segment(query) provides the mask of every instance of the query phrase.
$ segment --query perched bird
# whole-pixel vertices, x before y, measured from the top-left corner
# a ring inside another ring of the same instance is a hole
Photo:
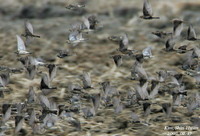
[[[30,52],[26,51],[25,43],[24,42],[20,36],[18,35],[16,35],[17,39],[17,45],[18,51],[16,53],[20,55],[31,54]]]
[[[26,37],[26,44],[30,44],[29,43],[32,37],[35,37],[40,38],[40,36],[34,34],[33,29],[33,27],[31,23],[27,20],[25,20],[24,25],[25,29],[25,33],[20,35]]]
[[[160,17],[153,17],[153,13],[151,5],[148,0],[144,0],[143,7],[143,16],[140,16],[140,18],[147,19],[160,19]]]
[[[198,40],[196,34],[195,30],[192,25],[189,25],[187,33],[187,40],[191,40],[192,41]]]

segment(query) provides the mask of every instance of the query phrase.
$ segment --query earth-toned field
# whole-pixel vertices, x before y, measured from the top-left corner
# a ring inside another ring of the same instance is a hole
[[[58,105],[64,105],[68,108],[74,106],[70,100],[77,94],[80,98],[79,102],[80,108],[78,112],[69,111],[72,117],[59,118],[53,127],[45,129],[39,134],[34,135],[83,136],[105,136],[109,135],[118,136],[145,136],[172,135],[172,132],[178,132],[174,135],[187,135],[198,136],[200,133],[200,129],[186,130],[185,128],[193,125],[191,118],[196,117],[200,117],[200,106],[191,112],[194,114],[188,114],[187,106],[187,100],[196,93],[200,93],[199,87],[196,83],[194,78],[187,74],[186,70],[180,69],[184,59],[184,54],[180,54],[175,52],[165,52],[165,41],[152,34],[152,32],[161,31],[172,32],[173,28],[172,19],[177,18],[181,19],[193,25],[199,38],[200,38],[200,0],[149,0],[153,8],[153,12],[155,16],[159,16],[160,20],[146,20],[139,18],[142,14],[143,0],[86,0],[85,7],[77,11],[69,10],[64,7],[70,4],[76,4],[84,1],[62,0],[0,0],[0,67],[7,66],[5,67],[24,69],[23,65],[18,61],[19,55],[16,55],[17,47],[16,34],[21,35],[24,31],[24,22],[27,18],[32,24],[34,29],[34,33],[41,36],[41,38],[34,38],[27,47],[28,51],[32,52],[31,56],[42,58],[46,64],[58,64],[58,70],[55,78],[50,85],[58,88],[51,93],[47,97]],[[172,90],[165,90],[161,83],[158,95],[153,99],[146,101],[151,103],[151,112],[148,116],[144,116],[142,102],[134,102],[130,105],[128,105],[130,94],[134,96],[136,91],[134,87],[138,84],[138,80],[131,80],[131,68],[135,61],[135,58],[124,58],[121,66],[117,67],[112,59],[112,55],[121,54],[118,49],[119,44],[111,41],[107,38],[113,35],[120,36],[124,33],[128,34],[129,44],[129,49],[138,50],[140,53],[146,47],[151,46],[153,57],[144,60],[143,66],[149,77],[157,77],[156,72],[162,70],[175,71],[183,74],[183,81],[186,87],[187,93],[180,106],[173,105],[173,98],[171,94]],[[0,88],[5,93],[0,99],[0,105],[21,103],[27,101],[27,94],[31,85],[38,96],[41,94],[40,85],[41,77],[42,73],[48,73],[48,68],[39,65],[38,72],[33,80],[28,80],[25,69],[18,73],[10,73],[10,83],[5,87]],[[92,104],[91,100],[87,97],[99,93],[103,95],[101,83],[109,80],[111,85],[116,87],[118,91],[118,95],[123,105],[123,110],[119,113],[115,113],[114,106],[106,105],[102,101],[94,117],[85,118],[81,109]],[[82,20],[82,17],[87,17],[91,15],[95,15],[100,23],[100,27],[93,31],[83,34],[88,40],[79,44],[74,47],[66,42],[68,38],[69,32],[71,25]],[[33,131],[25,118],[21,131],[15,134],[15,119],[16,113],[13,113],[10,118],[4,125],[0,131],[4,131],[4,135],[33,135]],[[72,83],[82,86],[82,82],[79,77],[85,70],[90,74],[92,82],[92,88],[88,89],[84,89],[80,92],[74,92],[69,90],[69,84]],[[175,46],[175,49],[182,45],[187,45],[200,47],[199,41],[180,40]],[[166,117],[162,110],[162,103],[172,103],[172,112],[170,117]],[[63,58],[57,57],[59,50],[66,50],[71,49],[74,55]],[[77,130],[74,126],[69,123],[69,118],[75,118],[79,120],[81,125],[81,130]],[[31,107],[35,109],[37,116],[41,115],[42,107],[38,104],[28,104],[27,107]],[[134,122],[130,115],[133,112],[138,115],[140,122]],[[166,129],[170,127],[184,126],[183,130],[178,129],[174,131]],[[184,23],[184,28],[182,32],[183,38],[186,34],[188,25]],[[26,109],[22,112],[26,113]],[[1,73],[5,72],[2,69]]]

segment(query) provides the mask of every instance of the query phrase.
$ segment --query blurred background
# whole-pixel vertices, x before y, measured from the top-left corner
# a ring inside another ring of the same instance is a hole
[[[19,68],[23,66],[17,61],[15,52],[17,48],[16,34],[21,35],[24,31],[24,20],[27,19],[32,23],[35,34],[40,35],[41,39],[34,39],[26,49],[33,52],[33,56],[41,58],[48,63],[62,64],[54,81],[52,86],[58,86],[58,90],[50,97],[54,97],[57,104],[70,104],[65,100],[68,95],[67,85],[71,82],[81,84],[80,80],[75,78],[66,78],[66,76],[75,76],[80,74],[84,71],[88,71],[91,74],[93,85],[99,87],[98,83],[106,80],[111,81],[114,86],[117,86],[122,95],[126,96],[127,90],[133,90],[133,81],[126,80],[130,75],[130,69],[134,60],[126,60],[121,68],[116,68],[113,61],[110,56],[116,53],[118,45],[109,41],[107,36],[116,35],[120,36],[123,33],[127,33],[130,41],[129,48],[132,49],[141,50],[148,46],[152,46],[154,58],[144,63],[144,67],[151,76],[156,76],[155,72],[163,68],[176,70],[182,72],[175,64],[182,60],[180,55],[174,55],[170,53],[166,53],[162,50],[165,42],[161,41],[155,36],[150,33],[154,31],[163,31],[172,32],[172,24],[171,20],[175,18],[180,18],[193,24],[198,36],[200,33],[200,0],[149,0],[153,8],[153,12],[155,16],[159,16],[161,20],[143,20],[138,17],[142,15],[143,0],[66,0],[0,0],[0,58],[1,56],[0,65]],[[133,135],[160,135],[164,130],[164,126],[174,124],[169,121],[162,121],[161,117],[156,122],[158,115],[152,115],[153,121],[151,127],[143,126],[133,126],[128,129],[118,129],[120,124],[124,120],[129,120],[129,110],[125,110],[121,115],[113,117],[113,112],[109,110],[104,111],[100,111],[101,116],[94,117],[94,119],[85,119],[81,116],[77,116],[83,124],[83,130],[80,135],[112,135],[116,134]],[[63,59],[57,58],[58,51],[71,48],[67,42],[70,26],[76,22],[80,22],[83,16],[87,17],[90,15],[95,15],[103,27],[91,33],[84,35],[90,40],[81,44],[74,48],[76,55]],[[22,74],[15,74],[11,76],[11,82],[8,87],[13,91],[5,95],[0,101],[0,103],[4,103],[8,102],[13,103],[20,102],[26,100],[26,96],[29,86],[39,87],[41,78],[39,74],[33,81],[28,80],[23,72]],[[78,136],[78,132],[71,132],[69,125],[64,126],[66,122],[61,122],[55,132],[59,135],[64,135],[69,134]],[[79,4],[77,3],[86,4],[85,8],[77,11],[72,11],[64,8],[70,4]],[[181,117],[181,123],[190,124],[189,119],[182,114],[186,110],[179,108],[175,114]],[[195,80],[187,75],[188,82],[192,84]],[[164,102],[173,98],[168,97],[157,100]],[[191,43],[184,41],[180,45],[189,44],[200,44],[197,42]],[[137,112],[139,115],[143,112],[139,108]],[[90,92],[95,93],[100,91],[95,89]],[[10,124],[11,128],[15,126],[12,121]],[[200,115],[198,110],[194,115]],[[187,31],[186,25],[183,34]],[[26,130],[31,133],[30,127]],[[7,135],[13,135],[10,131]],[[36,92],[41,92],[37,88]],[[198,90],[192,89],[194,92]],[[51,134],[51,130],[50,132],[46,134]]]

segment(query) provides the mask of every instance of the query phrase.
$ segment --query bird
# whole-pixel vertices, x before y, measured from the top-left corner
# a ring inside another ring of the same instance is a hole
[[[90,76],[88,72],[84,71],[82,75],[80,77],[81,81],[82,79],[83,85],[84,90],[85,89],[92,88],[92,85]]]
[[[148,99],[149,95],[147,90],[148,84],[147,80],[145,79],[140,79],[140,83],[139,84],[135,86],[136,94],[137,99],[140,100],[144,100]]]
[[[50,93],[52,90],[57,89],[56,87],[50,87],[50,80],[47,74],[43,73],[42,78],[41,76],[40,89],[43,93],[44,94],[46,95]]]
[[[15,116],[15,133],[18,133],[22,128],[24,120],[24,117],[20,115],[16,115],[18,116]]]
[[[149,115],[151,111],[150,106],[151,108],[151,103],[147,102],[144,102],[143,105],[144,116],[148,116]]]
[[[135,62],[132,67],[131,70],[131,75],[132,79],[148,79],[148,76],[145,70],[140,62],[136,61]]]
[[[69,5],[65,7],[66,9],[73,10],[77,10],[85,7],[85,5],[83,4],[76,4],[78,5],[73,4],[69,4]]]
[[[32,103],[36,101],[36,94],[32,86],[31,87],[30,85],[29,90],[27,97],[27,103]]]
[[[144,49],[143,49],[142,53],[144,58],[152,58],[153,57],[152,53],[151,49],[152,51],[152,47],[150,46],[148,47],[147,47]]]
[[[158,93],[160,86],[160,82],[154,79],[152,80],[151,81],[151,88],[150,89],[148,98],[151,99],[153,99]]]
[[[140,18],[145,19],[160,19],[160,17],[155,17],[154,18],[152,9],[151,5],[148,0],[144,0],[143,7],[143,16],[140,16]]]
[[[29,43],[32,37],[40,38],[40,36],[39,35],[35,35],[33,31],[33,27],[31,23],[27,20],[24,21],[25,33],[20,35],[26,38],[26,44],[30,44]]]
[[[171,51],[175,51],[174,48],[175,45],[177,41],[175,38],[172,37],[168,39],[167,40],[165,44],[165,47],[166,51],[169,51],[167,52]]]
[[[88,32],[92,31],[94,30],[90,29],[90,23],[88,19],[89,18],[83,17],[82,18],[82,24],[81,31],[84,32]]]
[[[119,42],[119,51],[123,51],[128,49],[129,40],[127,34],[126,33],[122,35]]]
[[[5,87],[9,84],[10,80],[10,76],[9,72],[3,72],[5,73],[1,73],[0,76],[0,84],[4,87]]]
[[[97,26],[100,26],[100,23],[98,19],[97,21],[97,17],[94,15],[92,15],[88,17],[88,20],[90,24],[90,29],[93,30],[97,29]]]
[[[164,103],[162,104],[163,112],[167,115],[165,116],[170,117],[172,111],[172,107],[171,103]]]
[[[11,106],[13,105],[9,104],[3,104],[2,107],[2,111],[3,115],[2,116],[2,120],[4,123],[8,121],[11,116]]]
[[[58,58],[63,58],[68,57],[74,55],[76,54],[74,54],[69,50],[60,50],[58,54],[57,55]]]
[[[183,23],[187,23],[186,22],[180,19],[174,19],[172,20],[173,26],[173,37],[179,37],[180,36],[183,29]]]
[[[49,74],[50,81],[51,81],[55,78],[57,71],[57,66],[54,64],[48,64],[47,66]]]
[[[112,56],[115,63],[117,67],[121,66],[123,62],[122,61],[122,55],[116,55]]]
[[[16,35],[17,41],[17,47],[18,51],[16,52],[17,54],[21,55],[32,54],[30,52],[26,51],[26,47],[24,42],[20,36],[18,35]]]
[[[28,65],[30,66],[26,66],[25,68],[27,72],[27,75],[28,79],[33,80],[35,76],[37,71],[36,66],[37,65]]]
[[[72,44],[74,45],[72,46],[76,46],[78,43],[86,41],[86,40],[87,39],[83,38],[82,33],[80,30],[73,30],[75,31],[71,31],[68,37],[67,43]]]
[[[125,32],[121,37],[120,35],[119,44],[119,48],[116,50],[118,50],[122,53],[130,56],[133,55],[135,55],[133,54],[137,51],[136,50],[132,50],[128,49],[129,39],[128,40],[128,36]]]
[[[163,39],[169,36],[172,36],[172,32],[167,32],[159,31],[155,31],[157,32],[152,32],[152,34],[153,34],[162,39]]]
[[[195,30],[191,24],[190,24],[188,28],[187,35],[187,40],[193,41],[198,40],[197,37]]]

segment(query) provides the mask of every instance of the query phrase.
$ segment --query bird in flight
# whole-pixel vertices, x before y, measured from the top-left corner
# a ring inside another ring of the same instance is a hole
[[[17,45],[18,51],[16,53],[20,55],[31,54],[30,52],[26,51],[25,43],[24,42],[20,36],[18,35],[16,35],[17,41]]]
[[[153,16],[153,12],[152,7],[148,0],[144,0],[143,7],[143,16],[140,16],[140,18],[145,19],[160,19],[160,17],[155,17]]]

